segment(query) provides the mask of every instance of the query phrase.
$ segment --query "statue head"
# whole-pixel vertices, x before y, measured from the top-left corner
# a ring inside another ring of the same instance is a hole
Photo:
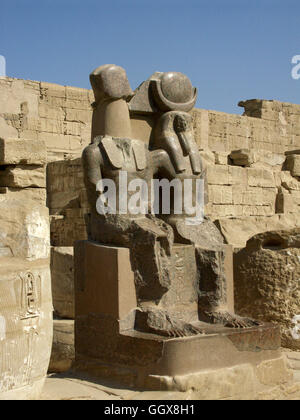
[[[178,133],[187,131],[189,129],[191,122],[191,116],[188,114],[177,113],[174,119],[174,131]]]
[[[126,72],[122,67],[112,64],[108,64],[99,67],[90,74],[90,81],[94,92],[96,104],[106,100],[110,100],[125,99],[133,94],[127,77]]]

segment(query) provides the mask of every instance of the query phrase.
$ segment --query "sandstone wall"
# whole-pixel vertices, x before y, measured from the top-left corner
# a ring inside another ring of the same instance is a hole
[[[48,161],[74,158],[80,155],[82,148],[90,142],[91,130],[90,124],[92,111],[90,105],[93,101],[93,95],[91,91],[78,88],[66,87],[49,83],[6,78],[0,78],[0,137],[36,140],[42,140],[47,144]]]
[[[208,191],[208,203],[206,207],[206,214],[217,221],[226,239],[236,246],[243,246],[248,238],[259,232],[277,227],[276,223],[280,225],[286,223],[291,227],[296,226],[300,203],[300,186],[296,163],[286,156],[289,151],[300,149],[300,106],[276,101],[250,100],[238,104],[245,109],[244,115],[236,115],[198,109],[194,109],[193,114],[195,135],[203,160],[207,167]],[[75,238],[82,239],[86,238],[84,218],[87,212],[87,205],[82,195],[83,184],[80,160],[76,159],[71,161],[52,163],[48,164],[48,204],[52,218],[52,243],[56,246],[71,246]],[[57,92],[71,92],[71,88],[58,87],[47,84],[47,105],[39,103],[39,107],[47,112],[43,118],[50,114],[59,117],[59,110],[64,110],[65,117],[70,119],[70,111],[65,107],[71,103],[67,99],[63,106],[58,105],[63,103],[54,98]],[[83,96],[81,107],[85,107],[86,119],[80,118],[73,110],[74,124],[81,127],[84,132],[91,132],[91,114],[90,103],[93,99],[90,91],[79,90]],[[57,134],[48,134],[46,138],[49,160],[60,160],[61,154],[56,147],[55,141]],[[64,150],[64,158],[74,157],[79,158],[84,145],[89,142],[89,136],[84,136],[81,148]],[[244,222],[241,234],[233,234],[236,229],[236,219]],[[249,228],[247,234],[242,233],[247,224]],[[59,135],[69,140],[68,133]]]

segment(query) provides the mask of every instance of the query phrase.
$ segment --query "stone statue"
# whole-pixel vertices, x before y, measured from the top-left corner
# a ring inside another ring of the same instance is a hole
[[[153,179],[180,181],[180,202],[186,192],[186,179],[192,182],[192,203],[197,204],[197,181],[204,180],[205,174],[193,135],[192,118],[189,113],[195,104],[197,93],[186,76],[180,73],[156,73],[144,91],[148,96],[143,98],[144,104],[151,97],[151,107],[156,109],[156,115],[153,141],[150,145],[133,137],[128,103],[134,98],[124,69],[114,65],[104,65],[95,70],[90,77],[95,96],[92,132],[92,143],[83,151],[83,163],[86,186],[91,208],[90,240],[100,243],[130,248],[131,267],[134,273],[138,305],[135,326],[138,330],[179,337],[198,334],[204,330],[207,322],[233,327],[245,327],[254,325],[251,320],[243,320],[233,314],[233,298],[230,312],[228,303],[230,299],[224,272],[225,253],[222,238],[216,227],[208,220],[188,225],[186,212],[177,215],[176,208],[178,196],[172,191],[169,214],[164,214],[159,210],[153,213],[149,199],[144,202],[144,211],[139,212],[131,211],[130,202],[135,193],[129,188],[131,181],[139,185],[145,185],[149,191]],[[114,188],[113,209],[101,202],[101,196],[107,192],[103,180],[113,181]],[[204,266],[209,273],[211,266],[217,266],[219,271],[210,277],[211,283],[205,280]],[[123,187],[127,189],[126,200],[120,192]],[[190,213],[188,218],[193,218],[194,214]],[[206,250],[211,252],[209,259]]]

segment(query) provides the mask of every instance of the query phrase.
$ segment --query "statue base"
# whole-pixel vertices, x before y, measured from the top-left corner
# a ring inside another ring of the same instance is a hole
[[[76,356],[75,369],[95,377],[106,378],[118,384],[137,389],[186,391],[193,390],[199,399],[254,398],[260,391],[289,381],[291,374],[280,351],[280,333],[276,326],[268,324],[258,327],[243,329],[234,329],[202,323],[203,334],[182,338],[169,338],[154,334],[139,332],[134,329],[136,311],[138,310],[135,293],[134,279],[130,264],[129,249],[102,245],[88,241],[79,241],[75,247],[75,273],[76,299],[75,342]]]

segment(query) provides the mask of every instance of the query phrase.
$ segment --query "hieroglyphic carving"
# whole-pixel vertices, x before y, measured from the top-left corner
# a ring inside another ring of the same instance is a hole
[[[20,276],[22,281],[23,287],[22,308],[22,312],[21,319],[33,318],[39,316],[39,311],[41,300],[41,280],[40,276],[35,277],[32,273],[28,272],[21,276]]]

